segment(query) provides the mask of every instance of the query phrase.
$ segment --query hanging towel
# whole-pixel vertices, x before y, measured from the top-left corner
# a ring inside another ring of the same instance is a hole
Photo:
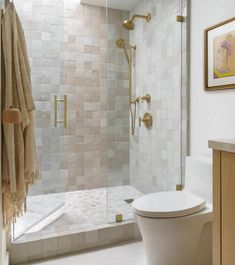
[[[29,63],[23,29],[19,18],[13,3],[10,3],[6,9],[2,21],[2,72],[2,111],[11,107],[17,108],[21,111],[22,121],[20,124],[3,124],[2,145],[2,153],[3,157],[2,162],[3,211],[4,223],[8,225],[15,221],[16,217],[22,214],[25,204],[29,185],[33,183],[37,179],[39,174],[36,147],[34,124],[34,113],[35,107],[32,95],[30,65]]]

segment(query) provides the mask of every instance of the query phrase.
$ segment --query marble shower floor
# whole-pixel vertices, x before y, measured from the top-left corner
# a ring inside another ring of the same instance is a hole
[[[27,213],[22,217],[21,217],[15,226],[15,231],[16,237],[37,233],[49,234],[52,233],[58,233],[68,231],[73,231],[79,229],[82,231],[93,229],[108,222],[115,222],[115,218],[116,214],[122,214],[124,220],[132,219],[133,216],[130,204],[124,200],[135,199],[142,195],[142,193],[130,185],[126,185],[124,186],[112,187],[107,189],[102,188],[54,194],[30,196],[28,200]]]

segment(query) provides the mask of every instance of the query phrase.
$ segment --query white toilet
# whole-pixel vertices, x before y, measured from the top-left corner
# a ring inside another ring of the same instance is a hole
[[[202,157],[186,157],[185,187],[183,191],[171,191],[154,193],[143,196],[137,199],[132,203],[132,207],[137,220],[144,243],[148,265],[212,265],[212,162],[210,158]]]

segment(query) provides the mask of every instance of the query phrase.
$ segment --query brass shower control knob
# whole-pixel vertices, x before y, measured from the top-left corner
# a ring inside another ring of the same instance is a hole
[[[141,119],[140,117],[140,126],[142,121],[147,129],[148,127],[148,129],[152,127],[153,121],[153,119],[152,114],[147,112],[148,113],[145,113],[143,118]]]
[[[151,95],[149,94],[144,95],[146,96],[141,97],[142,101],[146,101],[148,103],[152,102],[151,101]]]

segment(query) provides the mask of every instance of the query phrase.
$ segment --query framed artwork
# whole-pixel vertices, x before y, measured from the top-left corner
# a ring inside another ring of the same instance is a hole
[[[205,31],[205,84],[206,90],[210,90],[229,89],[235,88],[235,16],[234,18],[214,26],[210,28]]]

